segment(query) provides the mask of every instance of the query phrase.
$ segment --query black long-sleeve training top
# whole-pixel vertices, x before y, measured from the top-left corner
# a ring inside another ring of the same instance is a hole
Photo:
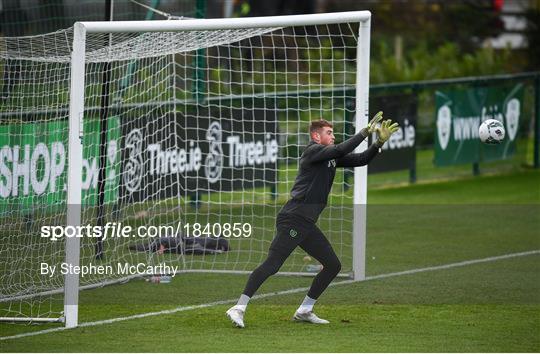
[[[279,214],[294,214],[315,223],[327,204],[328,196],[332,186],[335,175],[336,167],[354,167],[366,165],[377,155],[381,144],[378,142],[373,143],[367,150],[361,153],[351,153],[365,138],[367,134],[362,131],[345,141],[339,144],[325,146],[312,141],[307,145],[300,159],[299,171],[291,192],[291,198],[280,210]]]

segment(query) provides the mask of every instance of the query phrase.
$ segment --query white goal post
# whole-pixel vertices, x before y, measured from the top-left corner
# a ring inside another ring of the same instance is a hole
[[[206,140],[207,148],[222,151],[221,143],[230,147],[230,155],[202,160],[200,151],[190,138],[180,137],[186,145],[185,149],[165,149],[153,143],[151,152],[155,160],[150,173],[161,173],[165,170],[170,174],[184,179],[185,185],[173,187],[174,191],[167,194],[168,199],[158,197],[170,187],[165,184],[169,179],[152,180],[144,176],[136,176],[141,170],[130,170],[131,176],[138,177],[137,183],[153,183],[155,188],[142,203],[130,206],[133,218],[144,218],[149,214],[155,213],[155,222],[162,220],[159,216],[160,209],[175,208],[182,210],[186,205],[175,206],[170,197],[177,192],[180,200],[180,190],[189,189],[190,194],[185,193],[182,197],[187,203],[191,202],[196,210],[206,210],[204,206],[200,209],[197,189],[199,181],[187,176],[187,171],[197,165],[211,172],[212,168],[230,163],[233,168],[247,165],[246,159],[261,160],[260,166],[266,166],[266,162],[277,158],[278,151],[273,139],[278,140],[278,128],[268,128],[276,119],[266,110],[262,109],[263,127],[261,131],[253,132],[255,126],[242,121],[243,112],[236,116],[236,110],[243,111],[243,104],[250,106],[250,112],[257,112],[254,100],[262,100],[276,112],[287,116],[286,124],[290,130],[306,135],[307,123],[296,118],[312,107],[302,107],[303,102],[315,101],[320,114],[328,113],[331,121],[334,116],[335,105],[345,106],[345,94],[334,95],[337,86],[354,91],[354,128],[357,132],[368,123],[370,36],[371,13],[367,11],[337,13],[249,18],[147,21],[78,22],[73,26],[69,71],[69,113],[64,117],[67,121],[67,131],[66,214],[68,227],[85,225],[83,218],[92,218],[95,212],[85,200],[89,186],[84,184],[89,172],[85,131],[87,127],[86,116],[90,105],[98,98],[102,99],[103,93],[95,93],[96,87],[89,87],[88,80],[98,81],[95,77],[103,72],[119,76],[110,82],[118,92],[129,90],[121,76],[131,75],[133,80],[144,80],[145,84],[135,93],[141,96],[139,101],[123,102],[130,110],[130,116],[140,115],[137,122],[143,121],[146,115],[157,115],[161,119],[146,129],[164,142],[172,132],[166,129],[161,131],[165,116],[178,116],[178,102],[188,102],[176,92],[165,96],[162,91],[181,85],[195,86],[199,79],[196,70],[189,71],[174,61],[195,61],[199,59],[199,48],[216,48],[217,54],[210,59],[219,62],[236,49],[241,54],[233,59],[241,63],[233,70],[208,70],[206,84],[215,85],[220,90],[239,85],[241,94],[228,92],[224,94],[206,98],[210,108],[226,115],[232,115],[231,119],[199,127],[198,122],[189,122],[200,132],[199,137]],[[367,167],[356,167],[354,171],[351,218],[352,237],[350,246],[344,228],[350,220],[341,220],[345,218],[343,210],[331,211],[325,222],[333,218],[339,218],[340,229],[334,231],[341,241],[340,248],[346,252],[352,252],[348,275],[355,280],[364,280],[365,274],[367,179]],[[227,204],[236,197],[241,198],[237,207],[250,216],[240,220],[254,220],[262,225],[254,227],[256,232],[264,229],[265,235],[273,232],[273,225],[259,215],[256,205],[267,196],[261,192],[246,193],[242,190],[237,197],[234,190],[241,190],[246,182],[253,180],[253,188],[265,185],[263,167],[257,167],[259,172],[237,172],[243,169],[238,167],[236,172],[232,171],[226,182],[232,186],[237,182],[239,187],[227,189],[209,202],[216,209],[208,213],[207,220],[237,221],[216,215],[222,211],[229,212]],[[212,257],[202,254],[203,259],[188,258],[184,253],[175,260],[183,264],[182,272],[228,272],[247,273],[254,264],[258,263],[270,242],[266,239],[257,243],[252,240],[241,240],[247,245],[234,256]],[[79,274],[67,273],[63,283],[63,314],[61,318],[67,327],[76,327],[78,322],[79,289],[115,281],[105,278],[96,278],[82,284]],[[111,123],[119,136],[123,136],[123,150],[108,156],[113,161],[135,159],[131,152],[137,148],[137,142],[130,143],[132,138],[139,134],[140,125],[131,122],[129,136],[121,125],[121,117]],[[78,237],[65,237],[65,263],[78,268],[83,257],[88,257],[88,245],[80,244],[87,241]],[[308,59],[316,57],[316,65],[296,54],[282,58],[274,46],[279,39],[284,47],[293,43],[306,52]],[[280,84],[275,62],[273,69],[265,69],[273,64],[264,58],[267,54],[286,63],[297,61],[295,69],[284,74],[285,84]],[[265,34],[291,27],[298,28],[314,25],[314,30],[301,29],[291,35],[282,33],[273,38],[261,38]],[[334,41],[340,42],[344,52],[353,48],[355,58],[349,59],[331,49]],[[258,91],[259,79],[265,84],[284,87],[286,92],[265,92],[263,87]],[[316,26],[344,26],[345,30],[340,27],[336,34],[320,34]],[[245,93],[246,85],[242,82],[245,72],[253,73],[248,77],[254,87],[252,97]],[[297,156],[288,153],[289,161],[297,162],[303,141],[300,137],[293,145]],[[140,70],[132,63],[138,52],[144,53]],[[108,248],[114,248],[114,252],[125,252],[126,244],[118,245],[111,244]],[[339,115],[340,124],[346,121],[347,110],[343,106]],[[60,291],[52,287],[42,287],[41,295]],[[294,178],[286,174],[287,185],[281,193],[286,194]],[[318,45],[309,45],[309,38],[325,37]],[[96,69],[99,65],[111,62],[120,63],[116,66]],[[198,114],[206,117],[209,113],[196,106],[195,118]],[[42,55],[32,60],[50,62],[55,60]],[[191,54],[174,50],[180,44],[185,46]],[[261,136],[260,150],[258,141],[246,142],[248,136],[255,140],[254,135]],[[368,146],[366,140],[357,148],[356,153],[365,150]],[[125,254],[121,261],[137,260],[136,256]],[[140,107],[154,103],[161,106],[146,110]],[[232,136],[238,124],[242,125],[242,132]],[[356,47],[349,46],[346,42],[349,38],[353,38]],[[274,214],[279,209],[269,207],[265,212]],[[184,127],[178,128],[173,121],[173,131],[182,132]],[[111,38],[110,45],[103,45],[105,36]],[[303,265],[301,271],[291,271],[290,274],[305,274]],[[31,297],[31,292],[21,292],[23,298]],[[287,142],[288,129],[280,139]],[[106,182],[101,194],[109,193]],[[224,49],[217,47],[230,45],[230,43],[240,43]],[[252,249],[257,249],[257,257],[250,254]],[[120,106],[113,98],[110,106]],[[292,80],[297,88],[293,91],[290,87]],[[35,317],[33,321],[46,321],[41,317]],[[323,95],[332,96],[323,103]],[[316,96],[311,89],[315,86],[318,91]],[[147,206],[150,201],[155,202],[151,209]],[[222,132],[229,135],[228,139],[222,138]],[[347,199],[342,196],[336,199],[343,202]],[[351,33],[351,28],[357,29],[357,33]],[[147,256],[154,262],[156,256]],[[14,320],[11,316],[0,319]],[[239,99],[240,106],[232,102]],[[11,312],[23,311],[9,308]],[[174,33],[183,35],[172,38]],[[276,103],[281,98],[285,103]],[[144,36],[155,32],[155,36]],[[329,76],[330,82],[323,82]],[[17,299],[9,295],[7,299]],[[65,56],[66,50],[60,50]],[[226,102],[226,108],[220,108]],[[301,69],[304,64],[308,69]],[[184,169],[186,176],[181,176]],[[16,176],[14,185],[18,184]],[[294,104],[288,100],[296,100]],[[164,53],[159,52],[164,47]],[[117,188],[132,188],[127,186]]]

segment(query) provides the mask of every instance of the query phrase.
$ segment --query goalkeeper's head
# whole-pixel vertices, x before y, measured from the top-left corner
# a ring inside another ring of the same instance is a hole
[[[315,142],[319,144],[326,145],[331,145],[335,142],[335,137],[333,133],[333,124],[323,119],[319,119],[311,122],[309,127],[310,135],[311,139]]]

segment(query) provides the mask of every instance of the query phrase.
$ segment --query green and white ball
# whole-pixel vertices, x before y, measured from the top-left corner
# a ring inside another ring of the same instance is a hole
[[[488,119],[481,124],[479,128],[479,136],[481,141],[486,144],[492,144],[490,145],[500,144],[503,140],[505,136],[505,130],[503,125],[500,121],[493,119]]]

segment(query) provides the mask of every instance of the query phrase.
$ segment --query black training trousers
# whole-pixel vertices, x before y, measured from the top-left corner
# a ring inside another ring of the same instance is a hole
[[[331,245],[325,236],[315,224],[310,222],[303,218],[292,214],[278,214],[276,221],[276,227],[277,233],[270,247],[268,255],[265,261],[251,273],[243,293],[251,298],[266,279],[277,272],[294,249],[299,246],[308,254],[322,264],[323,268],[316,276],[307,295],[313,299],[317,299],[341,270],[341,264]]]

